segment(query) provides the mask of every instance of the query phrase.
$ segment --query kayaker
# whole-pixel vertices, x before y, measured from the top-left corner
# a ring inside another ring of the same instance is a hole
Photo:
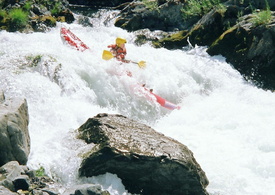
[[[127,43],[126,39],[119,37],[117,38],[116,39],[116,44],[114,44],[108,45],[108,48],[111,48],[110,51],[117,59],[117,60],[128,63],[130,62],[130,60],[126,60],[125,57],[127,53],[126,50],[125,43]]]

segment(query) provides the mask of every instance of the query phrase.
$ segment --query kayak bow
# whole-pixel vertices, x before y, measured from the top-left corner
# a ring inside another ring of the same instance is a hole
[[[78,50],[82,51],[82,52],[88,49],[91,49],[82,41],[73,33],[68,29],[65,27],[61,27],[60,32],[61,40],[62,38],[63,43],[65,43],[69,45]]]

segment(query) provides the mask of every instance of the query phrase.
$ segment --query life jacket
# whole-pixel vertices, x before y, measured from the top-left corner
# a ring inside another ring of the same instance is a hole
[[[116,58],[119,58],[124,59],[126,55],[127,54],[126,49],[124,49],[120,47],[115,44],[111,44],[113,45],[109,45],[108,48],[111,48],[111,52],[115,55]]]

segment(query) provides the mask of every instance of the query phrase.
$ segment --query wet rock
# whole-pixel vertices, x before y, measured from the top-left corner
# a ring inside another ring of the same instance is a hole
[[[95,117],[90,119],[78,129],[79,134],[79,138],[94,146],[91,151],[83,155],[83,160],[79,172],[80,176],[84,176],[88,177],[103,174],[107,172],[115,174],[120,178],[128,191],[132,193],[145,194],[176,194],[183,195],[187,194],[198,195],[203,195],[208,194],[205,189],[208,184],[208,180],[204,172],[196,161],[191,151],[184,145],[176,141],[157,132],[148,126],[129,119],[121,115],[116,115],[100,114]]]
[[[273,0],[246,0],[238,1],[234,0],[230,0],[226,2],[230,3],[228,4],[233,4],[239,6],[251,6],[256,7],[260,9],[265,9],[266,7],[266,3],[268,3],[268,4],[273,11],[275,8],[275,1]]]
[[[0,91],[0,102],[1,104],[4,103],[5,99],[4,92],[2,91]]]
[[[1,166],[8,162],[13,160],[17,161],[22,165],[26,164],[30,150],[30,140],[28,128],[29,118],[28,112],[28,108],[26,100],[21,98],[8,98],[6,97],[3,101],[3,94],[2,97],[2,102],[0,105],[0,157],[1,155],[0,162],[0,166]]]
[[[151,30],[157,30],[172,31],[176,29],[182,29],[188,26],[186,22],[184,22],[181,12],[183,5],[180,1],[176,0],[161,2],[154,1],[150,1],[151,5],[149,6],[142,2],[134,2],[130,4],[120,14],[118,18],[115,23],[115,26],[120,27],[129,31],[134,31],[147,28]]]
[[[252,82],[260,87],[267,89],[275,90],[275,41],[275,27],[274,22],[271,21],[269,24],[257,26],[253,25],[251,21],[252,16],[248,15],[239,23],[223,33],[208,49],[207,52],[211,55],[216,55],[220,54],[226,57],[227,62],[231,63],[247,80]]]
[[[0,186],[3,186],[11,191],[15,192],[15,188],[13,182],[17,178],[23,173],[24,173],[24,171],[17,161],[11,161],[1,167],[0,168]]]
[[[84,184],[82,185],[74,186],[74,189],[70,189],[64,192],[63,195],[110,195],[110,193],[108,191],[104,191],[100,185],[96,184]]]
[[[19,195],[16,193],[11,191],[3,186],[0,186],[0,195]]]
[[[17,177],[13,180],[13,186],[14,184],[15,191],[22,190],[24,191],[29,190],[30,183],[29,181],[29,177],[26,175],[21,175]]]
[[[39,176],[35,174],[36,170],[30,170],[27,166],[21,165],[16,161],[11,161],[0,167],[0,195],[5,195],[14,194],[13,192],[17,192],[16,194],[21,194],[44,195],[60,195],[59,190],[61,189],[61,185],[56,182],[55,183],[52,179],[45,175]]]
[[[26,33],[32,32],[34,31],[43,32],[51,28],[56,26],[56,21],[63,22],[72,23],[75,19],[73,14],[69,8],[69,4],[67,0],[53,1],[34,0],[22,1],[17,1],[3,0],[0,5],[1,7],[2,13],[0,17],[0,29],[5,30],[12,32],[18,31]],[[21,16],[20,18],[16,17],[16,14]],[[15,17],[10,13],[14,12]]]
[[[154,41],[155,46],[160,47],[164,47],[170,49],[180,49],[183,47],[188,45],[190,40],[193,45],[197,45],[204,46],[211,45],[224,31],[226,26],[230,26],[235,24],[237,19],[237,15],[240,10],[237,6],[228,6],[227,10],[215,9],[211,10],[211,11],[204,15],[201,19],[196,22],[190,30],[183,30],[169,35],[158,40]]]
[[[111,0],[113,1],[107,0],[91,0],[93,1],[89,0],[68,0],[70,4],[79,5],[91,6],[104,7],[113,7],[118,6],[124,3],[131,2],[133,1],[131,0]]]

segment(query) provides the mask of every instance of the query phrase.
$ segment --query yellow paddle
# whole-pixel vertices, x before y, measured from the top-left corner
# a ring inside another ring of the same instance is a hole
[[[102,55],[102,59],[107,60],[109,60],[113,58],[114,56],[113,55],[110,51],[104,50]]]
[[[114,57],[112,53],[110,51],[106,50],[104,50],[102,54],[102,59],[107,60],[109,60],[113,58]],[[138,64],[139,67],[141,68],[145,68],[146,66],[146,62],[145,61],[135,62],[134,62],[130,60],[126,60],[133,63]]]

